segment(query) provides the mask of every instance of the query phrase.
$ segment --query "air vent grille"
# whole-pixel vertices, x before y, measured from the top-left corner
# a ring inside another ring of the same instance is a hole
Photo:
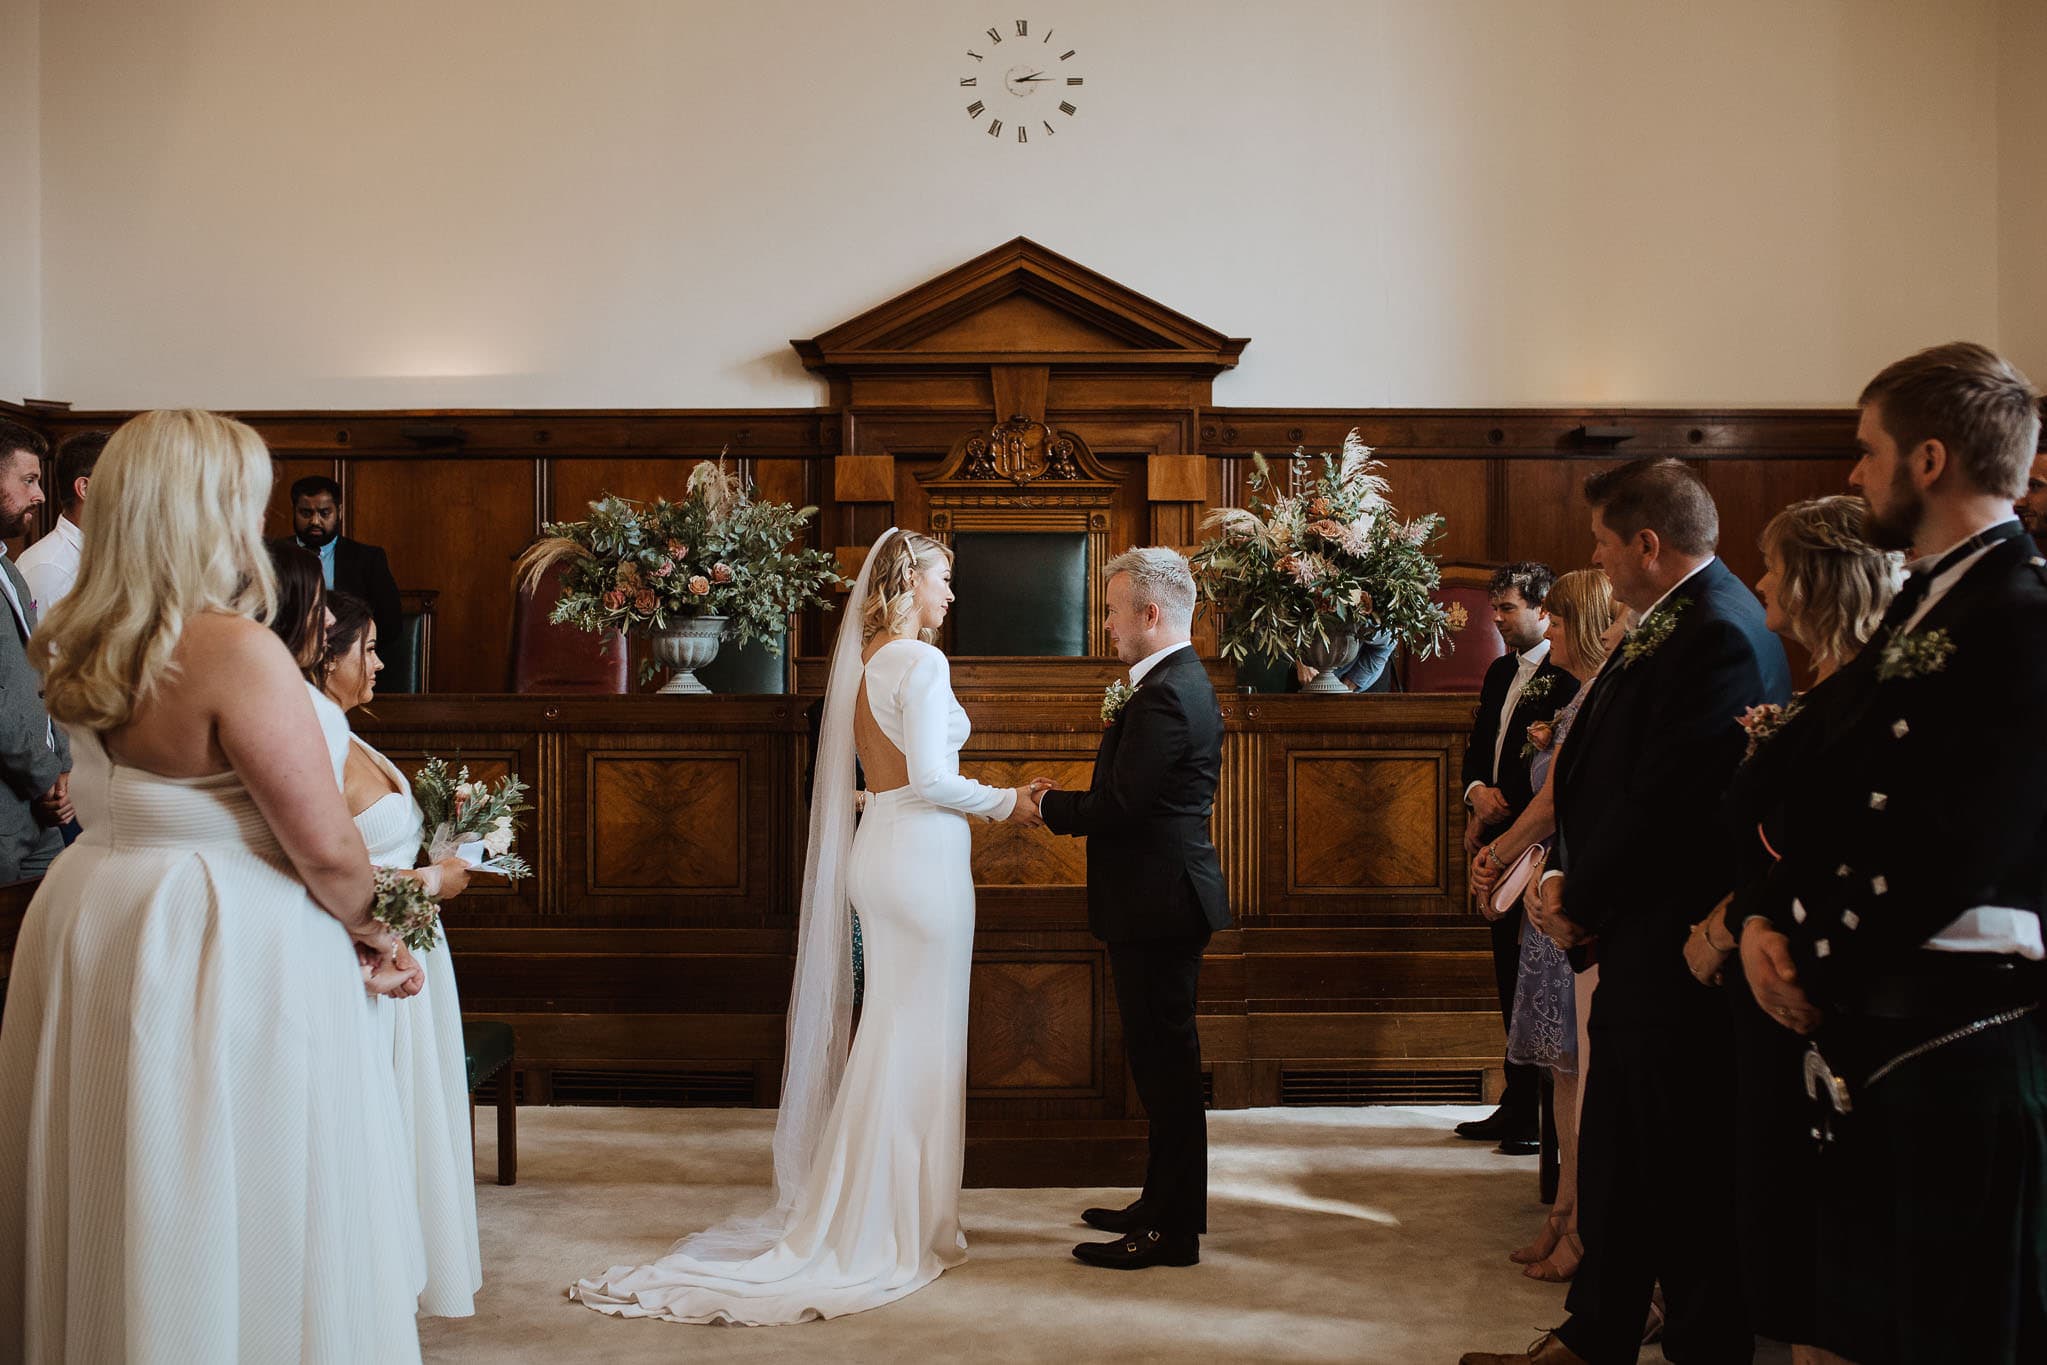
[[[1482,1103],[1484,1099],[1484,1072],[1477,1070],[1298,1069],[1282,1069],[1280,1103],[1284,1106],[1328,1106],[1332,1105]]]
[[[753,1106],[756,1082],[751,1071],[596,1070],[556,1068],[551,1075],[551,1099],[553,1104],[646,1107]]]

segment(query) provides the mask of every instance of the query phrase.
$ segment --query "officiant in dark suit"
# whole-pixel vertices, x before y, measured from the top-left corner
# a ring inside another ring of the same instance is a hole
[[[1549,661],[1547,596],[1555,576],[1547,565],[1521,561],[1497,569],[1488,583],[1494,623],[1508,649],[1486,672],[1461,770],[1467,816],[1464,840],[1467,855],[1475,854],[1512,825],[1531,801],[1530,754],[1525,754],[1529,724],[1550,720],[1577,691],[1578,680]],[[1502,1153],[1527,1156],[1538,1151],[1539,1074],[1536,1068],[1507,1061],[1500,1105],[1488,1118],[1459,1123],[1455,1131],[1460,1138],[1497,1142]],[[1521,908],[1517,906],[1490,924],[1492,950],[1503,1023],[1510,1023],[1520,957]]]
[[[1893,364],[1863,392],[1852,486],[1868,500],[1870,540],[1917,556],[1873,640],[1826,692],[1815,750],[1788,778],[1784,858],[1729,907],[1757,1003],[1818,1048],[1808,1059],[1845,1088],[1848,1111],[1814,1116],[1831,1137],[1818,1164],[1816,1345],[1861,1363],[2038,1360],[2047,1349],[2047,1053],[2041,1015],[2047,980],[2041,921],[2047,897],[2047,564],[2011,512],[2036,448],[2037,395],[2023,375],[1985,347],[1957,342]]]
[[[1639,460],[1587,480],[1596,565],[1607,573],[1617,597],[1640,613],[1640,623],[1609,659],[1556,762],[1559,868],[1544,872],[1535,924],[1581,958],[1595,942],[1600,974],[1588,1021],[1595,1061],[1586,1077],[1580,1133],[1579,1225],[1586,1252],[1567,1300],[1569,1320],[1525,1353],[1466,1355],[1466,1363],[1635,1361],[1655,1283],[1666,1296],[1665,1353],[1685,1362],[1747,1362],[1755,1344],[1743,1308],[1730,1207],[1733,1052],[1725,1001],[1690,976],[1682,953],[1687,935],[1733,885],[1736,845],[1721,812],[1722,795],[1745,750],[1745,735],[1736,718],[1751,706],[1790,697],[1789,666],[1756,598],[1717,558],[1718,511],[1700,478],[1678,460]]]
[[[318,556],[327,590],[350,593],[369,604],[384,649],[389,652],[403,637],[403,613],[398,589],[383,548],[340,535],[342,502],[340,486],[331,478],[315,474],[295,481],[291,488],[294,536],[280,539],[276,544],[294,543]]]
[[[1108,948],[1130,1070],[1148,1116],[1149,1157],[1142,1196],[1124,1209],[1086,1209],[1082,1218],[1091,1226],[1123,1235],[1112,1241],[1080,1244],[1073,1253],[1086,1264],[1123,1269],[1197,1263],[1199,1236],[1206,1231],[1207,1155],[1196,1003],[1198,972],[1210,935],[1231,920],[1218,857],[1208,830],[1220,770],[1223,727],[1213,688],[1189,640],[1195,591],[1187,560],[1171,548],[1129,550],[1107,565],[1107,629],[1120,658],[1130,666],[1128,687],[1113,687],[1104,705],[1105,728],[1088,792],[1045,791],[1039,799],[1040,815],[1055,834],[1085,836],[1090,929]]]

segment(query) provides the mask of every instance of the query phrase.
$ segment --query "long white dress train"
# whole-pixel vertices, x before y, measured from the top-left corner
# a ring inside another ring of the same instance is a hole
[[[842,1081],[787,1233],[769,1252],[744,1261],[704,1261],[678,1251],[644,1267],[620,1266],[571,1288],[571,1296],[602,1312],[683,1322],[771,1325],[834,1317],[875,1308],[917,1290],[965,1259],[966,1242],[957,1218],[964,1145],[965,1053],[974,907],[968,816],[1005,817],[1015,794],[961,777],[956,759],[971,727],[950,689],[947,658],[932,646],[904,639],[884,645],[865,666],[866,691],[873,718],[908,763],[909,786],[871,796],[854,838],[846,881],[863,930],[866,978],[863,1008]]]
[[[73,730],[73,795],[85,834],[57,858],[30,905],[16,950],[0,1037],[0,1358],[38,1362],[417,1362],[413,1311],[420,1261],[415,1225],[389,1211],[412,1193],[409,1171],[390,1175],[398,1160],[398,1121],[389,1070],[371,1053],[372,1019],[348,933],[310,899],[246,788],[234,774],[175,780],[112,762],[92,733]],[[337,772],[348,728],[332,705],[320,714]]]
[[[419,1312],[430,1316],[465,1317],[474,1314],[474,1298],[482,1282],[465,1056],[460,1001],[443,931],[435,948],[417,955],[428,975],[424,991],[407,999],[380,998],[375,1003],[381,1050],[392,1059],[400,1113],[417,1176],[417,1200],[425,1253],[426,1285],[419,1298]],[[405,776],[389,759],[357,736],[350,739],[398,788],[353,817],[374,865],[407,870],[416,865],[423,839],[423,818]]]

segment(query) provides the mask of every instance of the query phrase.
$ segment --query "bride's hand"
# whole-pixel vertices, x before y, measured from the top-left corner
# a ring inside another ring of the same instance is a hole
[[[1027,785],[1014,788],[1015,802],[1007,820],[1027,827],[1042,827],[1044,823],[1040,814],[1037,797],[1040,792],[1051,784],[1045,783],[1042,787],[1037,781]]]
[[[457,897],[467,888],[471,875],[471,866],[462,858],[452,855],[425,867],[414,869],[413,874],[430,896],[437,901],[445,901]]]

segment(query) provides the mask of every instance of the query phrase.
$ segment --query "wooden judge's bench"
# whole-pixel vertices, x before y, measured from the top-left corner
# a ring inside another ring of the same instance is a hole
[[[524,848],[538,875],[513,887],[484,878],[451,910],[451,944],[466,1011],[514,1023],[528,1103],[775,1104],[805,845],[813,696],[726,697],[453,695],[383,698],[357,727],[396,760],[458,756],[478,775],[517,770],[534,788]],[[1471,698],[1451,695],[1236,695],[1226,667],[1212,664],[1227,730],[1212,829],[1237,922],[1212,940],[1202,975],[1201,1034],[1214,1107],[1423,1099],[1478,1101],[1499,1065],[1502,1039],[1484,925],[1464,905],[1458,772]],[[968,1063],[969,1182],[986,1184],[1127,1182],[1142,1174],[1141,1112],[1127,1078],[1105,949],[1087,932],[1083,842],[1013,825],[975,823],[977,921]],[[975,727],[961,769],[988,784],[1015,785],[1037,775],[1085,788],[1100,734],[1100,690],[1122,670],[1112,659],[959,661],[954,686]]]

